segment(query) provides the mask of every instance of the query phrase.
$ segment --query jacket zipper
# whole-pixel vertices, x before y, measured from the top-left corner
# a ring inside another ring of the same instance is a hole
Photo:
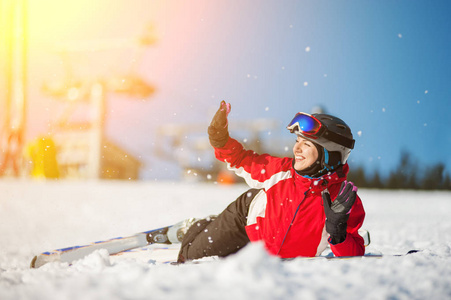
[[[308,189],[308,190],[304,192],[304,197],[297,207],[297,208],[288,228],[283,239],[279,249],[277,253],[278,256],[280,252],[287,236],[293,224],[298,212],[300,208],[300,207],[306,198],[307,196],[307,194],[310,189]]]

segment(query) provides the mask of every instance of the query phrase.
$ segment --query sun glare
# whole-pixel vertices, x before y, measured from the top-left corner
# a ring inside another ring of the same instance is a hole
[[[99,9],[105,4],[104,1],[79,0],[75,1],[43,0],[37,1],[28,1],[28,8],[30,42],[56,43],[57,41],[79,39],[84,37],[94,30],[103,20],[93,18],[94,12]]]

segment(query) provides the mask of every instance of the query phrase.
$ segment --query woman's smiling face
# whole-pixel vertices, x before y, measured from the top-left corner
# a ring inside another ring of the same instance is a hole
[[[301,171],[312,165],[318,158],[318,153],[317,149],[314,144],[310,141],[298,136],[295,144],[293,148],[293,152],[295,159],[294,167],[296,171]]]

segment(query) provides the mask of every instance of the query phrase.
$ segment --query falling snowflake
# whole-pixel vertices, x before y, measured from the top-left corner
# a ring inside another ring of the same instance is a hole
[[[362,131],[358,131],[357,134],[360,138],[362,135]]]
[[[402,34],[400,33],[398,33],[398,38],[402,38]]]
[[[308,45],[305,49],[305,52],[310,52],[311,49]]]
[[[303,84],[304,86],[308,86],[308,82],[306,80]]]

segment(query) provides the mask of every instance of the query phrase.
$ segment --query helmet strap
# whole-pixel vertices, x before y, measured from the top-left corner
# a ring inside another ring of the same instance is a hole
[[[313,142],[318,152],[318,158],[312,165],[305,169],[300,171],[296,171],[299,175],[303,176],[307,176],[311,178],[317,178],[322,176],[328,173],[340,172],[342,166],[341,159],[341,154],[335,151],[331,152],[319,145]],[[293,165],[294,167],[294,160]]]
[[[339,152],[330,152],[326,149],[323,147],[321,147],[323,152],[321,164],[322,168],[321,170],[311,176],[312,177],[317,178],[315,177],[320,177],[328,173],[332,173],[337,171],[341,169],[340,167],[342,166],[341,160],[341,156]]]

